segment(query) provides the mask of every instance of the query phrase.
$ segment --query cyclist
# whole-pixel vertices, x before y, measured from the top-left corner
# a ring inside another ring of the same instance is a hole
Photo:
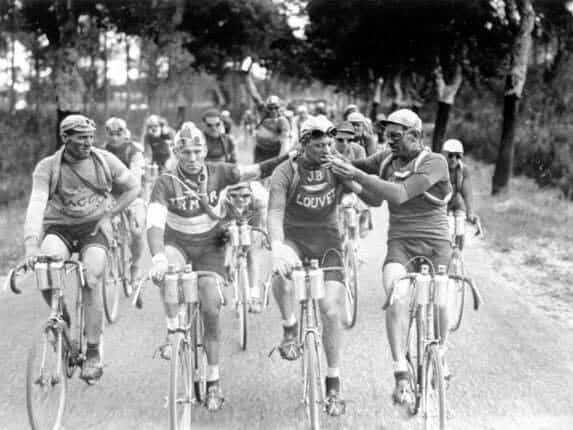
[[[222,110],[220,116],[224,126],[224,130],[225,134],[230,136],[232,131],[233,123],[233,121],[230,113],[229,110]]]
[[[157,164],[161,173],[165,168],[165,164],[171,155],[171,145],[173,141],[173,131],[167,125],[165,120],[154,114],[148,117],[145,121],[141,141],[144,147],[144,153],[145,157],[149,162]]]
[[[277,168],[271,178],[268,214],[268,226],[272,247],[273,270],[282,276],[273,276],[273,292],[283,318],[283,338],[278,349],[282,359],[293,360],[299,358],[301,352],[297,342],[298,324],[296,319],[293,292],[285,280],[293,268],[299,265],[302,257],[321,259],[326,256],[323,266],[342,266],[340,255],[328,250],[341,250],[341,238],[338,225],[337,205],[347,184],[337,179],[323,163],[324,158],[329,154],[335,129],[330,121],[323,117],[311,117],[302,125],[300,141],[302,152],[296,161],[286,161]],[[340,365],[342,331],[340,316],[340,298],[343,293],[341,273],[329,272],[325,274],[326,297],[319,302],[324,330],[324,345],[328,368],[326,378],[326,410],[331,415],[341,415],[345,409],[345,404],[340,395]]]
[[[254,161],[256,163],[263,161],[287,152],[289,143],[290,126],[288,121],[285,117],[280,115],[279,111],[281,102],[278,96],[274,95],[269,96],[264,102],[257,90],[250,74],[248,73],[246,78],[247,88],[256,105],[262,119],[255,127],[255,138]]]
[[[266,229],[266,223],[268,192],[260,183],[256,181],[250,182],[239,182],[238,184],[227,187],[224,192],[224,205],[225,221],[233,220],[246,222],[250,225],[260,228]],[[262,304],[260,284],[260,269],[263,265],[263,252],[259,243],[253,241],[253,245],[249,251],[248,256],[248,267],[250,284],[250,311],[254,313],[259,313],[262,309]]]
[[[453,194],[447,208],[449,216],[455,219],[459,217],[465,218],[470,222],[476,224],[477,218],[473,211],[473,196],[471,180],[469,169],[463,162],[464,149],[462,142],[456,139],[449,139],[444,142],[442,149],[442,153],[446,158],[448,162],[450,181],[453,187]],[[464,239],[464,235],[457,235],[455,239],[460,249],[463,249]],[[451,231],[455,231],[452,227]]]
[[[344,121],[348,121],[348,117],[351,113],[355,112],[359,112],[358,106],[355,104],[348,104],[344,109],[342,115],[342,120]]]
[[[131,140],[131,135],[124,120],[117,117],[111,117],[106,121],[105,126],[107,138],[104,148],[113,154],[129,168],[140,185],[143,177],[145,161],[143,154],[143,148],[137,143]],[[131,279],[134,284],[140,278],[140,268],[141,258],[144,248],[145,202],[141,196],[134,200],[128,208],[127,213],[130,223],[129,227],[132,234],[132,241],[130,245],[132,258],[131,273]]]
[[[154,185],[147,215],[147,237],[153,265],[151,273],[156,283],[162,280],[170,263],[180,267],[190,261],[195,270],[209,270],[225,276],[224,258],[225,248],[222,239],[224,235],[221,210],[222,202],[220,194],[225,187],[247,180],[267,176],[277,164],[288,157],[287,155],[249,166],[220,162],[216,163],[206,162],[207,148],[203,133],[195,127],[183,127],[175,137],[174,152],[176,164],[173,170],[161,174]],[[219,322],[220,300],[217,291],[215,278],[203,277],[198,280],[205,331],[205,348],[207,355],[207,384],[208,390],[205,405],[211,411],[219,410],[223,402],[219,381]],[[178,306],[166,305],[167,336],[166,343],[160,349],[161,357],[170,359],[172,334],[178,329]]]
[[[356,111],[357,112],[352,112],[348,115],[347,119],[353,126],[355,130],[358,142],[365,150],[367,155],[369,156],[377,152],[377,144],[376,140],[374,136],[370,131],[370,127],[368,122],[366,118],[360,112]]]
[[[406,108],[394,112],[384,121],[386,128],[386,137],[391,148],[391,153],[378,153],[364,160],[357,160],[351,164],[332,158],[332,171],[343,178],[352,179],[363,187],[358,196],[379,206],[386,199],[390,215],[387,249],[383,270],[383,283],[387,294],[394,288],[404,288],[402,284],[395,286],[395,281],[406,274],[406,264],[413,256],[423,256],[429,258],[435,267],[448,264],[451,253],[446,212],[446,205],[451,193],[447,163],[442,155],[428,151],[423,144],[422,122],[418,115]],[[404,302],[407,295],[404,291],[386,313],[387,333],[393,360],[395,387],[392,397],[396,403],[402,404],[412,401],[413,397],[408,380],[408,371],[403,344],[406,335],[403,331],[404,321],[407,317],[407,306]],[[448,329],[447,307],[440,307],[441,340],[440,351],[444,358]]]
[[[302,125],[309,117],[308,109],[306,104],[300,104],[296,109],[296,117],[295,119],[296,133],[297,138],[300,134]]]
[[[215,109],[208,109],[203,116],[203,121],[204,127],[203,132],[205,136],[207,147],[207,154],[206,161],[217,162],[225,161],[224,162],[237,163],[237,153],[235,141],[230,135],[225,132],[225,125],[221,113]]]
[[[140,192],[139,183],[126,166],[111,153],[94,147],[95,122],[82,115],[69,115],[60,123],[60,133],[64,146],[53,154],[43,159],[36,165],[33,175],[33,185],[27,211],[24,229],[25,255],[30,266],[38,255],[58,256],[67,260],[73,252],[78,252],[85,266],[88,289],[84,290],[87,348],[87,355],[82,368],[82,378],[89,380],[98,380],[103,374],[100,351],[100,342],[103,332],[102,284],[106,263],[106,255],[111,233],[111,219],[127,208]],[[115,204],[111,203],[110,194],[113,188],[122,190],[121,194],[115,196]],[[50,298],[47,294],[43,297],[49,302]]]

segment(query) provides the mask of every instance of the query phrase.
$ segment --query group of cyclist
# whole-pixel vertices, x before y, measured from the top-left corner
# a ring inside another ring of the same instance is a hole
[[[374,125],[383,129],[384,142],[378,142],[371,122],[352,104],[344,111],[344,119],[336,128],[326,114],[310,115],[305,107],[299,108],[292,122],[280,113],[281,101],[276,95],[263,101],[252,84],[251,91],[262,119],[255,129],[254,164],[237,164],[237,147],[225,124],[225,115],[213,108],[203,113],[201,129],[189,120],[176,133],[156,114],[146,118],[140,144],[132,140],[125,120],[114,117],[105,122],[107,140],[103,150],[94,145],[96,124],[79,113],[64,118],[59,129],[64,147],[40,161],[33,172],[33,186],[24,227],[26,256],[31,265],[37,255],[56,255],[66,259],[75,251],[85,263],[88,289],[85,293],[87,352],[81,377],[93,381],[103,376],[100,347],[103,330],[102,289],[107,250],[112,234],[112,218],[127,210],[132,234],[132,279],[140,278],[145,231],[152,260],[151,276],[159,286],[170,265],[181,267],[190,262],[194,270],[212,271],[225,278],[229,268],[225,266],[225,224],[230,218],[245,217],[258,226],[267,228],[271,243],[273,293],[282,317],[282,337],[278,349],[282,358],[295,361],[301,355],[290,272],[308,259],[319,259],[324,267],[339,267],[342,244],[337,209],[343,194],[354,193],[358,198],[362,237],[372,228],[369,206],[379,206],[386,200],[390,216],[387,253],[383,268],[383,282],[387,295],[406,271],[407,262],[414,256],[426,256],[435,265],[447,265],[451,253],[447,211],[465,211],[469,220],[475,221],[468,170],[462,163],[463,145],[455,139],[445,142],[443,155],[430,152],[425,146],[421,118],[411,110],[400,109]],[[345,412],[341,380],[343,273],[325,273],[325,297],[319,301],[327,366],[325,412],[335,417]],[[219,365],[221,301],[213,277],[199,277],[199,291],[205,331],[204,338],[207,357],[207,393],[204,405],[211,411],[219,410],[223,403]],[[412,394],[407,379],[403,325],[407,305],[397,300],[385,315],[396,385],[392,396],[397,403],[409,402]],[[178,328],[177,307],[164,302],[167,336],[159,351],[162,357],[169,360],[171,339]],[[252,312],[260,311],[260,257],[253,254],[249,261],[252,283]],[[158,164],[160,172],[147,203],[140,196],[145,162]],[[446,348],[448,321],[446,307],[442,311],[443,354]],[[290,129],[296,125],[296,143],[289,146]],[[266,189],[256,181],[270,176]]]

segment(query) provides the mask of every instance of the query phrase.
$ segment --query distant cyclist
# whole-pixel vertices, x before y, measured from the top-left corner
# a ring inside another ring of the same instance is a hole
[[[140,192],[139,182],[122,162],[110,152],[94,147],[95,123],[85,116],[73,114],[66,117],[60,124],[60,133],[64,146],[53,154],[42,159],[34,168],[32,189],[29,201],[24,228],[24,236],[26,259],[31,264],[38,255],[57,256],[68,260],[76,251],[85,267],[87,287],[83,293],[85,309],[85,333],[87,344],[86,359],[83,364],[81,377],[87,380],[97,380],[102,376],[103,370],[100,347],[103,333],[104,321],[102,298],[102,284],[105,274],[108,247],[112,234],[112,218],[119,214],[131,204]],[[51,301],[50,291],[43,291],[45,300]]]
[[[144,147],[144,154],[146,159],[152,163],[156,163],[160,171],[164,171],[166,162],[171,156],[171,147],[173,140],[174,133],[168,126],[165,120],[157,115],[150,115],[145,121],[141,141]]]
[[[369,122],[366,117],[359,112],[356,111],[349,114],[347,120],[351,123],[355,130],[356,136],[358,142],[365,150],[367,156],[373,155],[377,150],[377,144],[376,139],[374,135],[371,130],[371,126]]]
[[[128,129],[126,123],[123,119],[116,117],[111,117],[106,121],[105,126],[107,136],[107,140],[105,144],[105,149],[115,155],[125,166],[129,168],[140,185],[143,177],[145,162],[143,154],[143,149],[138,143],[134,142],[130,139],[131,134]],[[135,283],[140,276],[140,262],[144,247],[145,215],[146,210],[143,198],[139,197],[131,203],[127,211],[130,224],[129,226],[132,236],[132,241],[130,245],[132,258],[131,273],[131,281]]]
[[[456,139],[449,139],[444,142],[442,149],[442,154],[447,158],[450,179],[453,189],[452,197],[448,205],[448,213],[455,218],[464,217],[471,223],[476,223],[478,217],[474,214],[473,207],[473,195],[471,179],[469,169],[463,162],[464,149],[462,142]],[[463,234],[456,238],[458,245],[462,250],[464,239]]]
[[[203,116],[203,131],[205,136],[207,147],[207,154],[206,161],[215,162],[220,162],[237,163],[237,150],[235,142],[232,136],[226,133],[225,128],[225,124],[221,113],[215,109],[208,109]]]

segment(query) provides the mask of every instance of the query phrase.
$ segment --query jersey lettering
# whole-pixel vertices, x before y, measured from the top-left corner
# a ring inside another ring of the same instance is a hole
[[[315,196],[303,195],[299,193],[296,198],[296,203],[304,208],[319,209],[323,208],[332,204],[335,200],[336,190],[333,188],[325,194],[321,196]]]
[[[324,175],[322,171],[320,170],[309,170],[308,181],[311,182],[318,182],[323,181],[324,177]]]

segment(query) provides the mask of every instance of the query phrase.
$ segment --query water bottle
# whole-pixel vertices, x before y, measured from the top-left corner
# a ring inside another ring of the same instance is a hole
[[[463,214],[455,216],[455,231],[456,236],[462,236],[464,235],[465,225],[465,213],[463,213]]]
[[[241,225],[239,229],[240,233],[240,245],[243,246],[250,246],[251,244],[251,230],[249,225],[245,223]]]
[[[50,263],[49,268],[49,272],[50,284],[53,289],[64,289],[64,265],[63,261],[56,261]]]
[[[294,287],[295,296],[296,300],[301,301],[307,300],[309,298],[307,292],[306,280],[306,276],[305,271],[300,267],[298,267],[293,270],[291,277],[292,276]]]
[[[230,245],[234,247],[239,246],[240,242],[239,232],[239,228],[236,223],[235,221],[231,221],[231,222],[228,227]]]
[[[429,271],[429,266],[425,264],[421,265],[420,273],[417,274],[416,279],[416,303],[419,305],[423,305],[428,304],[429,300],[429,294],[431,282],[431,277]]]
[[[151,178],[154,182],[158,175],[158,165],[155,163],[154,162],[151,166]]]
[[[357,225],[357,216],[356,209],[352,207],[349,207],[344,209],[345,218],[347,227],[352,228],[356,227]]]
[[[446,266],[440,264],[438,267],[437,273],[434,279],[435,287],[436,303],[440,306],[447,306],[448,300],[448,283],[449,279],[446,272]]]
[[[178,278],[179,278],[174,265],[169,265],[168,270],[164,278],[164,300],[166,304],[179,304],[179,299]]]
[[[38,289],[43,290],[47,290],[51,288],[48,277],[48,264],[45,262],[36,262],[34,266],[36,278],[37,285]]]
[[[312,259],[310,268],[309,272],[310,286],[311,297],[314,299],[322,299],[325,295],[324,278],[323,271],[319,268],[318,259]]]
[[[184,268],[183,272],[180,277],[181,284],[183,292],[184,299],[186,303],[198,303],[198,293],[197,274],[193,272],[191,264],[187,264]]]

